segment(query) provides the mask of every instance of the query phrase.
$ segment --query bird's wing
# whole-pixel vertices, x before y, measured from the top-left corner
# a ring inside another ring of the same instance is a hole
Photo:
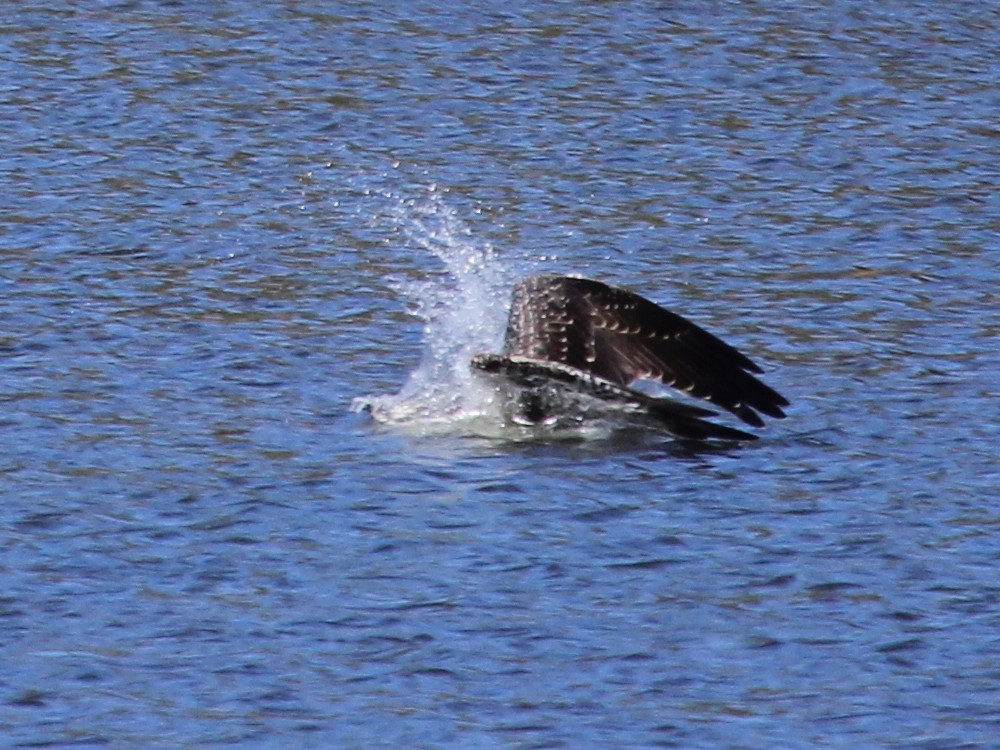
[[[560,276],[529,276],[514,288],[504,353],[567,364],[624,386],[640,378],[650,378],[727,409],[750,425],[763,426],[758,412],[781,419],[786,399],[752,375],[763,371],[743,354],[690,321],[635,294],[593,280]]]

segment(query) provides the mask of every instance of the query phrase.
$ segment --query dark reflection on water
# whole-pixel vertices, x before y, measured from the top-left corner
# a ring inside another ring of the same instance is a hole
[[[998,728],[998,374],[996,85],[1000,15],[987,4],[902,1],[867,6],[688,3],[396,5],[317,3],[18,3],[7,14],[0,58],[0,172],[6,191],[0,214],[0,571],[0,720],[9,746],[604,747],[995,747]],[[592,441],[538,443],[379,427],[349,409],[354,398],[397,392],[421,361],[423,331],[401,289],[443,273],[437,247],[491,249],[501,278],[539,269],[582,272],[632,287],[703,322],[768,366],[768,380],[793,401],[788,421],[770,426],[757,444],[695,450],[636,433]]]

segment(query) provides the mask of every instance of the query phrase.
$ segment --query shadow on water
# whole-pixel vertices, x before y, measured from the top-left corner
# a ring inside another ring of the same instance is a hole
[[[737,456],[761,449],[769,443],[798,441],[799,436],[763,437],[758,441],[693,441],[678,439],[654,428],[630,425],[613,427],[607,426],[590,431],[568,430],[554,432],[542,429],[513,428],[507,427],[499,429],[491,421],[486,429],[464,429],[465,425],[451,423],[445,430],[381,425],[367,419],[366,415],[351,415],[350,425],[362,434],[385,437],[397,443],[402,451],[423,455],[434,454],[445,460],[495,456],[547,458],[570,464],[582,460],[633,456],[648,459],[670,458],[694,461],[713,456]]]

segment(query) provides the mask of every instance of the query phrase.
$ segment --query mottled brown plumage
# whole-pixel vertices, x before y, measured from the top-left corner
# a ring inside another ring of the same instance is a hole
[[[655,380],[730,411],[746,423],[758,427],[764,425],[759,413],[782,419],[787,400],[754,376],[763,371],[743,354],[695,324],[631,292],[588,279],[546,275],[529,277],[518,283],[513,292],[503,352],[511,366],[499,367],[497,355],[487,355],[472,364],[479,369],[490,371],[483,363],[490,362],[493,370],[511,378],[516,363],[535,362],[534,373],[546,362],[570,368],[592,383],[595,378],[622,387],[626,393],[636,393],[625,388],[640,378]],[[656,399],[658,405],[666,400]]]

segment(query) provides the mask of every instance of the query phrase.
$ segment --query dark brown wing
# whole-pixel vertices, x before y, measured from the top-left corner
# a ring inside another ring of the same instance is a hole
[[[763,371],[743,354],[693,323],[633,293],[592,280],[558,276],[533,276],[520,281],[514,290],[505,341],[505,354],[563,363],[625,386],[640,378],[651,378],[727,409],[751,426],[764,425],[757,411],[776,418],[785,417],[782,407],[789,405],[784,398],[752,375]]]

